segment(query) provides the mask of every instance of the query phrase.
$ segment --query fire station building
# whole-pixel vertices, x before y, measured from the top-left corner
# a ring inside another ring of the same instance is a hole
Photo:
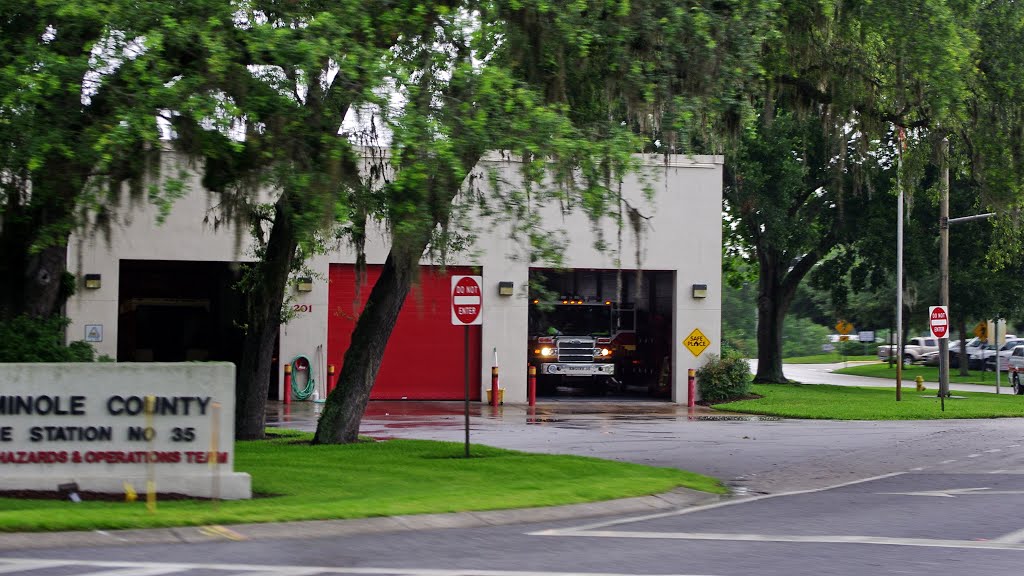
[[[458,400],[463,398],[466,329],[470,337],[471,399],[483,399],[491,384],[491,367],[497,365],[505,403],[527,402],[527,366],[539,350],[531,332],[536,329],[531,307],[538,301],[529,286],[543,285],[563,305],[589,306],[616,319],[612,331],[629,337],[610,353],[627,355],[629,361],[616,363],[615,385],[598,393],[623,399],[652,397],[683,403],[687,401],[687,369],[699,367],[710,354],[719,353],[721,336],[722,156],[645,155],[643,176],[623,182],[623,197],[643,218],[638,231],[627,222],[621,229],[608,217],[600,223],[606,249],[595,248],[595,225],[582,211],[560,206],[544,208],[542,229],[564,240],[563,270],[530,263],[529,249],[511,235],[511,224],[469,217],[456,225],[476,237],[472,247],[449,254],[444,268],[424,259],[418,282],[407,298],[387,347],[371,399]],[[218,221],[217,197],[201,187],[198,176],[192,176],[188,193],[175,203],[163,223],[157,224],[158,208],[146,202],[129,203],[115,219],[109,234],[71,237],[68,267],[82,282],[67,306],[69,340],[89,340],[99,352],[120,362],[240,360],[245,301],[233,287],[240,275],[240,263],[254,259],[249,232]],[[363,286],[356,286],[355,252],[343,243],[309,261],[302,278],[289,286],[286,296],[289,321],[281,328],[270,399],[312,400],[327,394],[329,370],[339,371],[355,322],[388,253],[387,234],[383,227],[369,232],[365,250],[368,267]],[[482,275],[483,325],[469,327],[452,325],[452,275]],[[284,366],[304,362],[314,383],[284,390]],[[585,395],[595,393],[567,378],[542,392],[549,395]],[[492,158],[509,182],[516,180],[517,166],[512,159]]]

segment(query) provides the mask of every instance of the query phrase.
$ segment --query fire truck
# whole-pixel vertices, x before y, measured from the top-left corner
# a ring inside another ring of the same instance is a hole
[[[531,300],[529,310],[529,361],[536,369],[540,394],[551,394],[560,386],[588,389],[595,394],[623,388],[623,378],[630,372],[637,348],[636,323],[636,309],[630,304],[620,305],[610,300],[586,299],[579,297],[564,297],[555,301]]]

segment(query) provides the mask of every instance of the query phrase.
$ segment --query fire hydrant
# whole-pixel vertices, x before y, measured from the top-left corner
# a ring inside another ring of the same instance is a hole
[[[917,392],[918,391],[921,392],[926,390],[925,386],[924,385],[924,381],[923,376],[919,375],[915,378]]]

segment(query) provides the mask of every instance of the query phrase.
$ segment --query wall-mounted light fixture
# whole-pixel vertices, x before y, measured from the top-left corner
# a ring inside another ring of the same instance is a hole
[[[302,277],[297,279],[296,289],[300,292],[310,292],[313,290],[313,286],[312,279],[307,277]]]
[[[512,296],[514,293],[514,283],[511,281],[500,281],[498,284],[498,294],[501,296]]]
[[[85,288],[90,289],[97,289],[101,288],[101,274],[85,274],[84,284]]]
[[[707,284],[692,284],[692,297],[696,299],[703,298],[707,298]]]

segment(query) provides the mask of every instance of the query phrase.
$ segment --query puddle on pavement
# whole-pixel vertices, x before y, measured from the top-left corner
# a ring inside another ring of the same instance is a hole
[[[452,421],[433,421],[431,422],[396,422],[374,423],[380,425],[385,428],[398,429],[423,428],[446,428],[465,425],[464,424]]]

